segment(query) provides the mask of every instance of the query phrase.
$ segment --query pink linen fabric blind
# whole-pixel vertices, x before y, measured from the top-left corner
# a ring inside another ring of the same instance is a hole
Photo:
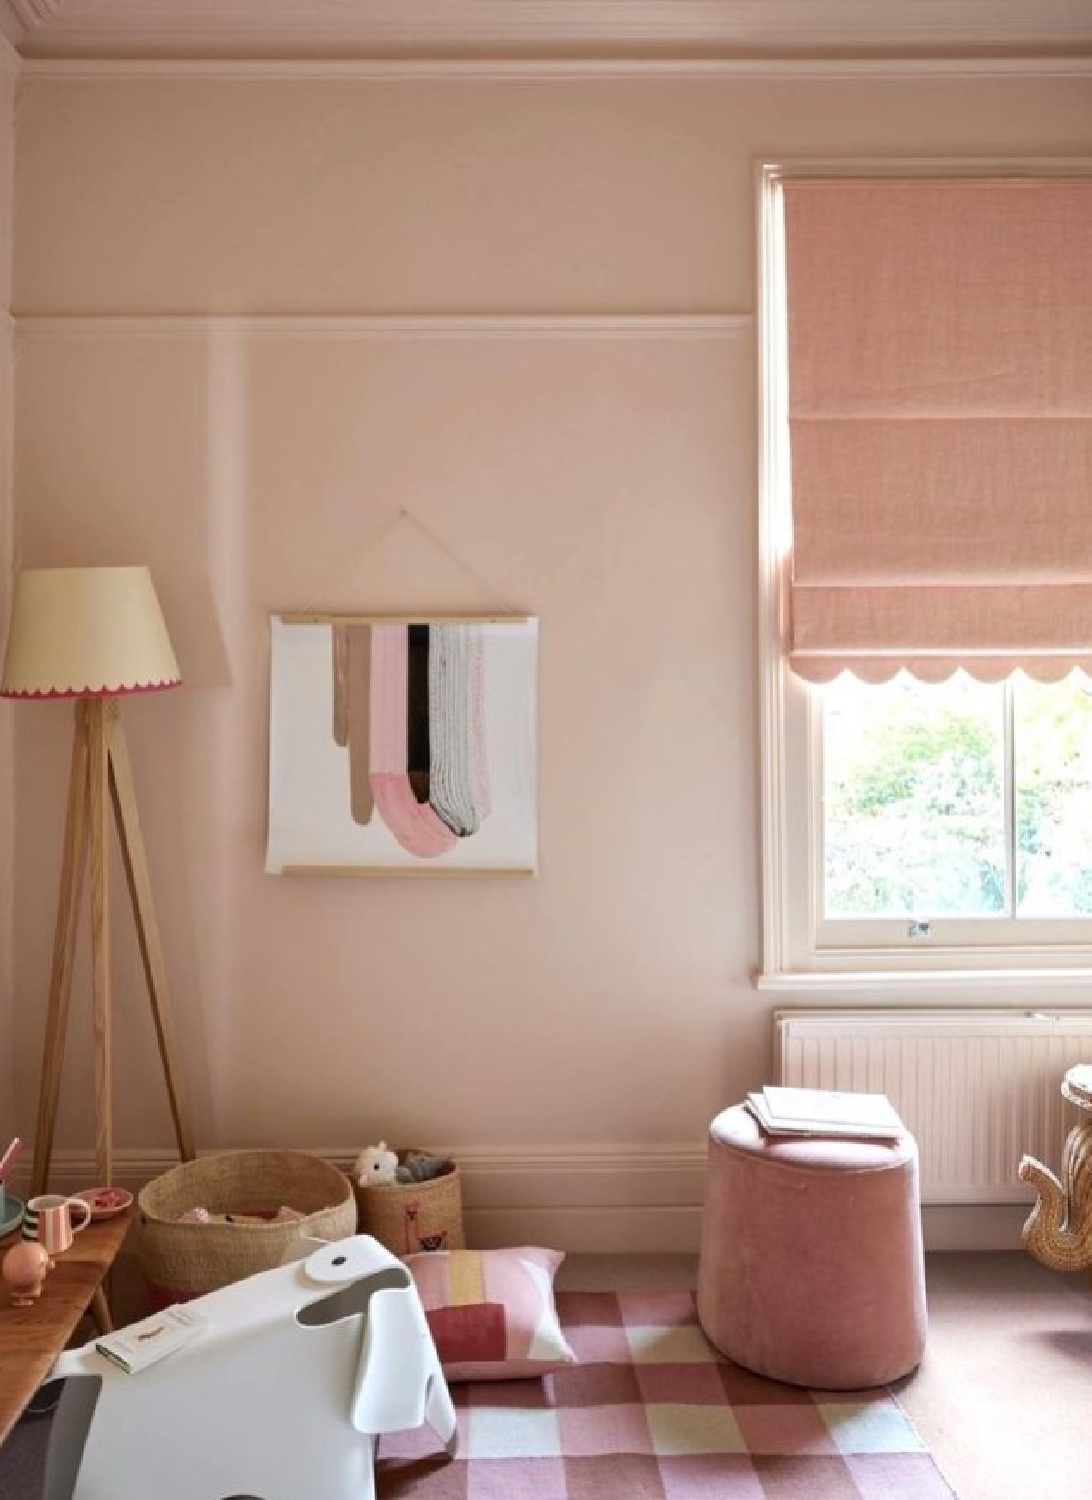
[[[791,667],[808,680],[825,681],[847,668],[866,680],[882,681],[904,667],[925,680],[940,680],[961,666],[978,678],[995,680],[1020,667],[1039,679],[1058,678],[1079,664],[1092,669],[1092,177],[807,178],[783,182],[788,318],[788,405],[792,479]]]

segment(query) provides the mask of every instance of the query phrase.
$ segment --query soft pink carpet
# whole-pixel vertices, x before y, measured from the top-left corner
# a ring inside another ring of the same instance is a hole
[[[381,1439],[377,1464],[379,1500],[725,1500],[953,1500],[953,1495],[902,1409],[887,1389],[827,1394],[784,1385],[751,1374],[719,1356],[700,1333],[692,1291],[558,1292],[560,1319],[580,1362],[540,1380],[453,1386],[459,1421],[460,1451],[454,1462],[442,1457],[429,1430]]]

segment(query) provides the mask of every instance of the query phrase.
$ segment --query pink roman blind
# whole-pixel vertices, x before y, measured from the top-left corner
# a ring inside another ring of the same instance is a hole
[[[1038,678],[1056,678],[1079,664],[1092,669],[1092,176],[788,179],[784,191],[792,496],[791,666],[804,678],[822,682],[846,668],[867,680],[884,680],[901,667],[932,681],[961,666],[979,678],[998,679],[1019,666]]]

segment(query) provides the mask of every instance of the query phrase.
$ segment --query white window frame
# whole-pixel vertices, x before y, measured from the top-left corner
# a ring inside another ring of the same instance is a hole
[[[791,498],[788,464],[787,371],[781,185],[785,178],[815,176],[924,176],[1047,175],[1092,172],[1092,160],[929,160],[786,161],[760,164],[757,171],[759,242],[757,265],[759,408],[759,642],[763,935],[762,968],[756,982],[761,989],[934,993],[939,988],[982,987],[995,995],[1000,987],[1041,997],[1046,989],[1086,989],[1092,981],[1092,920],[985,919],[974,921],[933,920],[930,939],[911,938],[907,922],[822,920],[822,734],[815,694],[789,670],[786,652],[790,576]]]

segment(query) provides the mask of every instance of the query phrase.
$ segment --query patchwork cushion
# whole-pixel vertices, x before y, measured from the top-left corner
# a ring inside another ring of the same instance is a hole
[[[577,1360],[562,1333],[553,1296],[553,1280],[564,1254],[533,1246],[486,1250],[454,1250],[409,1255],[404,1259],[414,1278],[447,1380],[452,1381],[534,1378]]]

